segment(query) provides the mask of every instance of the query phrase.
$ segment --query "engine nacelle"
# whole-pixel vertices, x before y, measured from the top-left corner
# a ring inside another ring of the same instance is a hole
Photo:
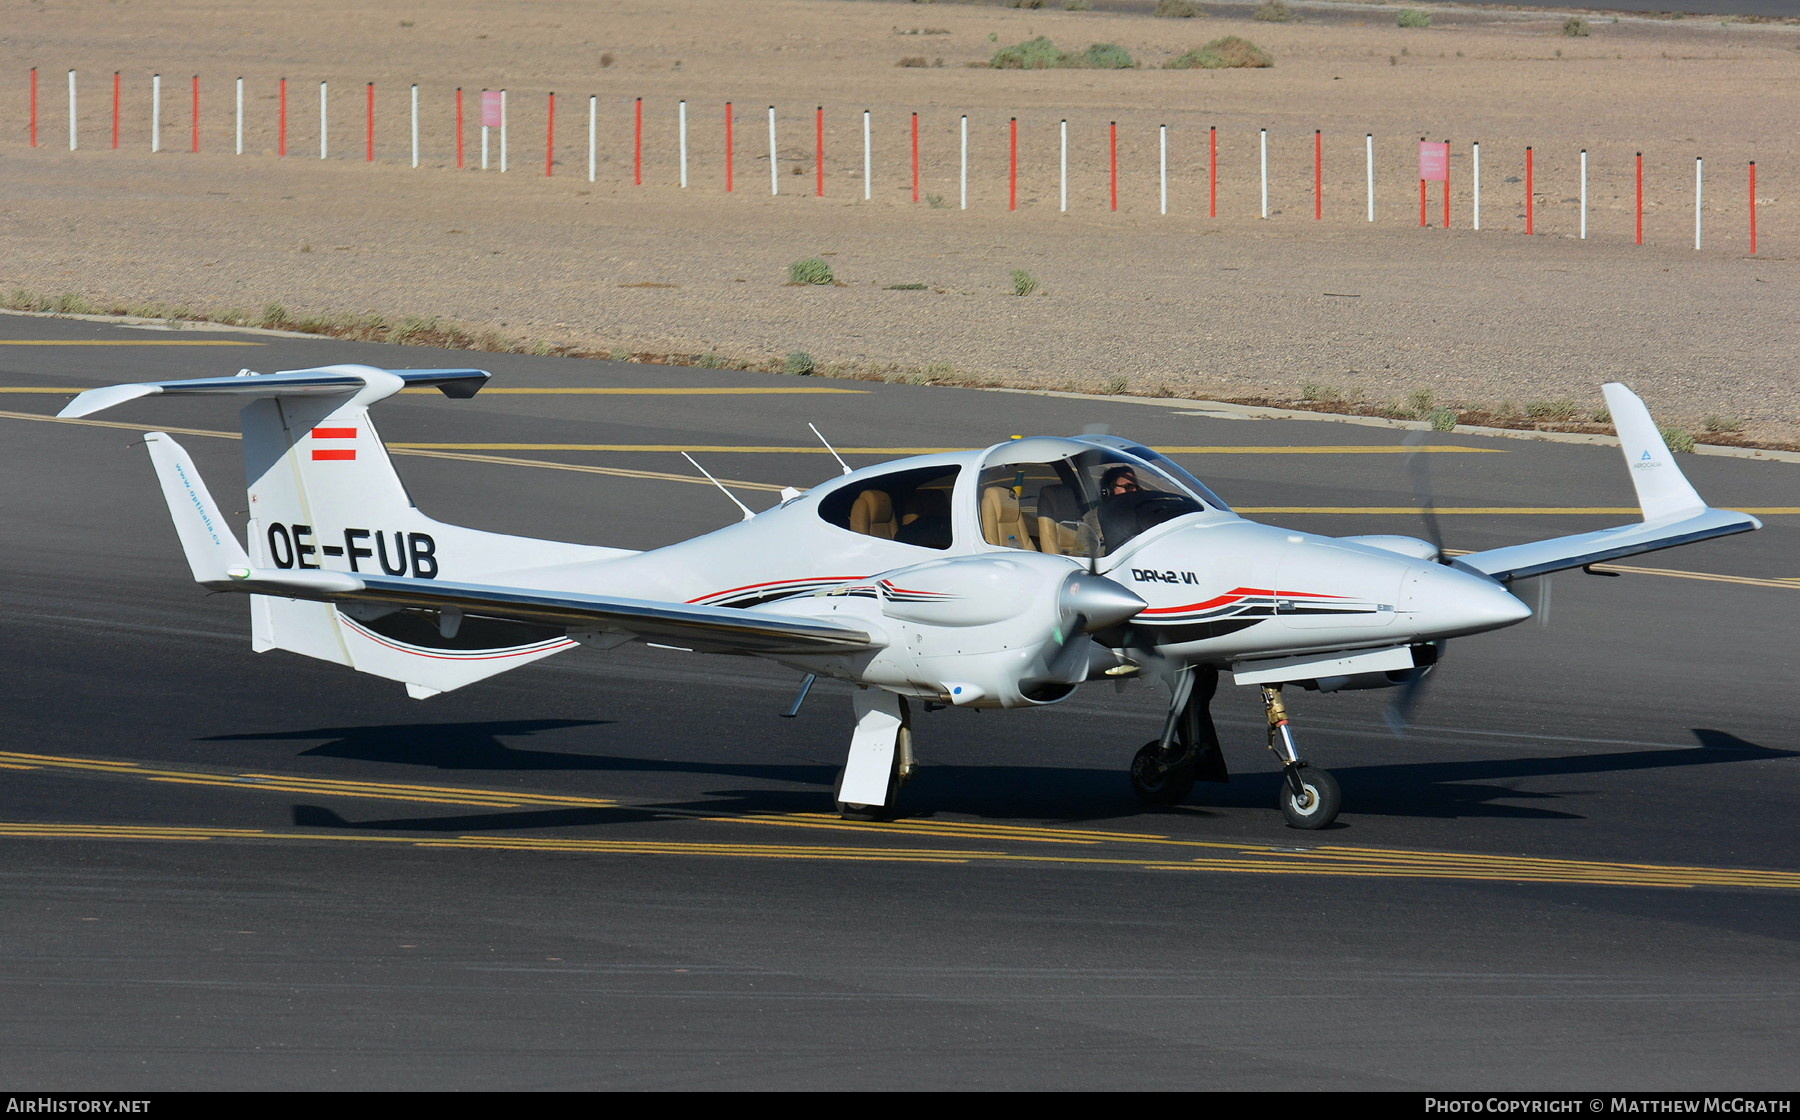
[[[1013,707],[1047,704],[1063,699],[1091,675],[1097,660],[1113,665],[1112,657],[1087,636],[1092,631],[1119,624],[1144,608],[1144,600],[1109,579],[1089,573],[1069,558],[1024,552],[940,558],[770,606],[770,610],[856,622],[887,640],[885,647],[858,661],[854,675],[858,680],[902,693],[962,706]],[[843,676],[826,666],[818,671]]]

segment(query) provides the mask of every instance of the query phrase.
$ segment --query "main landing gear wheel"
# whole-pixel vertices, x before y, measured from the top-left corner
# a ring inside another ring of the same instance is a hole
[[[897,814],[897,794],[900,783],[897,771],[890,772],[885,805],[871,805],[853,802],[837,801],[836,806],[840,818],[848,821],[873,822],[893,819]],[[843,781],[843,770],[840,768],[836,784],[840,789]]]
[[[1320,829],[1332,824],[1341,808],[1341,795],[1337,783],[1329,772],[1302,764],[1286,766],[1278,804],[1289,827],[1306,830]]]
[[[1192,791],[1196,781],[1194,757],[1192,751],[1180,751],[1180,759],[1171,763],[1165,762],[1163,745],[1160,740],[1151,740],[1135,754],[1130,769],[1130,779],[1134,791],[1144,802],[1154,805],[1173,805],[1184,801]]]
[[[857,692],[856,705],[858,725],[846,765],[839,770],[834,787],[837,795],[835,803],[839,816],[845,820],[864,822],[890,820],[898,815],[898,793],[915,773],[909,707],[905,698],[876,690]],[[852,767],[861,767],[861,778],[853,784],[854,791],[864,797],[875,791],[873,779],[882,754],[886,754],[886,773],[880,805],[847,800],[842,797]]]

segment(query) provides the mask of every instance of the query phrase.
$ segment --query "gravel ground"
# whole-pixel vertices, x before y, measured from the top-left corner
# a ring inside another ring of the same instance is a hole
[[[1290,401],[1311,384],[1381,402],[1428,389],[1440,402],[1490,407],[1566,398],[1597,407],[1601,380],[1626,380],[1670,423],[1739,418],[1756,441],[1800,447],[1800,392],[1794,377],[1800,143],[1791,127],[1800,72],[1800,27],[1593,17],[1590,37],[1558,35],[1564,13],[1442,11],[1433,29],[1400,31],[1380,7],[1294,5],[1315,18],[1292,24],[831,0],[594,4],[565,0],[368,6],[333,0],[270,12],[249,3],[47,2],[13,6],[0,48],[0,85],[41,67],[45,106],[36,150],[11,112],[0,135],[0,284],[112,303],[432,316],[552,344],[768,361],[804,349],[825,366],[898,367],[1047,387]],[[1117,41],[1149,66],[1219,34],[1245,34],[1275,53],[1276,67],[1257,71],[997,71],[964,65],[1037,33],[1070,47]],[[509,86],[509,172],[456,171],[448,106],[455,87]],[[1452,138],[1453,226],[1445,231],[1435,184],[1429,230],[1419,229],[1414,141],[1422,134]],[[148,153],[147,74],[166,73],[164,152]],[[426,107],[421,168],[409,167],[405,86],[417,80]],[[82,151],[67,152],[65,70],[82,71]],[[940,201],[911,203],[905,125],[920,113],[924,194]],[[957,118],[971,117],[971,208],[958,208]],[[790,286],[785,266],[815,254],[831,262],[836,285]],[[690,98],[691,186],[678,187],[675,102]],[[1693,157],[1706,155],[1706,248],[1693,251]],[[290,156],[274,156],[275,80],[290,77]],[[333,159],[318,158],[317,81],[333,82]],[[826,198],[814,198],[813,105],[827,109]],[[231,76],[247,77],[246,155],[232,155]],[[1470,230],[1470,138],[1483,143],[1483,228]],[[873,198],[863,200],[860,109],[877,121]],[[645,185],[632,185],[631,104],[645,98]],[[736,102],[735,192],[723,191],[723,102]],[[1634,152],[1647,167],[1646,245],[1633,245]],[[586,182],[587,90],[599,95],[599,181]],[[1219,128],[1219,217],[1206,215],[1207,126]],[[1271,129],[1271,216],[1259,218],[1258,128]],[[1377,140],[1377,222],[1364,221],[1364,133]],[[380,94],[376,162],[363,161],[364,80]],[[1171,212],[1159,212],[1157,125],[1170,125]],[[1020,119],[1019,210],[1007,209],[1008,119]],[[1747,254],[1747,160],[1758,160],[1759,252]],[[1523,235],[1523,149],[1534,145],[1536,237]],[[111,70],[126,81],[122,149],[109,151]],[[1105,161],[1109,122],[1119,122],[1120,205],[1110,210]],[[202,153],[188,153],[191,73],[204,81]],[[1314,220],[1312,129],[1325,135],[1324,219]],[[1070,211],[1059,210],[1058,121],[1069,119]],[[556,176],[544,177],[547,92],[558,89]],[[778,196],[770,196],[767,105],[779,105]],[[1579,239],[1579,150],[1590,157],[1588,239]],[[1016,269],[1041,283],[1034,295],[1014,295]]]

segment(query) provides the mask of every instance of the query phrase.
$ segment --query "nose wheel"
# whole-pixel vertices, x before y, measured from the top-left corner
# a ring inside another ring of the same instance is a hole
[[[1284,782],[1279,800],[1280,808],[1289,827],[1308,830],[1322,828],[1334,821],[1341,804],[1339,787],[1329,771],[1302,765],[1284,767]]]
[[[1288,827],[1306,830],[1323,829],[1335,821],[1341,806],[1341,795],[1336,781],[1328,771],[1310,766],[1300,758],[1290,730],[1290,723],[1281,694],[1281,685],[1264,685],[1262,691],[1268,722],[1269,747],[1283,760],[1283,783],[1278,803]]]

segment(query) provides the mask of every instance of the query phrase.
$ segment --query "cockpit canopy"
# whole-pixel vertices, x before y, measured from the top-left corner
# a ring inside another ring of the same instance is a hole
[[[980,520],[983,538],[990,544],[1067,555],[1108,555],[1147,530],[1183,515],[1227,508],[1205,486],[1161,455],[1135,444],[1108,436],[1089,436],[1078,439],[1036,438],[1018,440],[992,448],[982,459],[978,485]]]
[[[817,507],[823,521],[859,534],[935,550],[976,547],[974,532],[988,545],[1072,556],[1108,555],[1149,529],[1180,516],[1229,508],[1193,476],[1155,451],[1116,437],[1098,435],[1073,438],[1032,437],[998,445],[974,458],[974,486],[969,486],[968,456],[944,456],[934,463],[867,472],[824,496]]]

